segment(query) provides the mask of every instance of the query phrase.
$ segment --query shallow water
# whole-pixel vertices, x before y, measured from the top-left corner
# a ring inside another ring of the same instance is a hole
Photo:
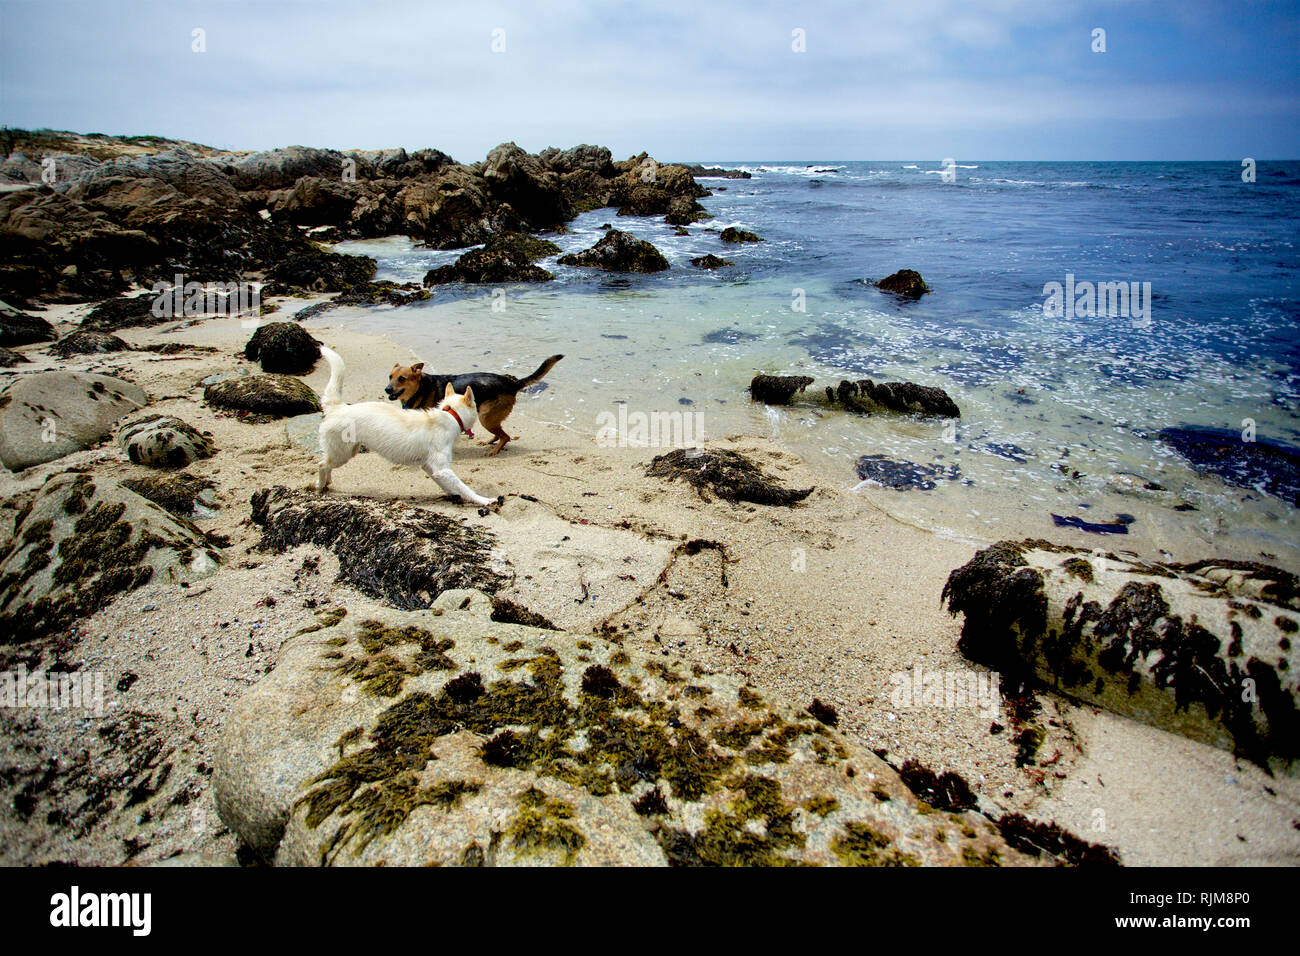
[[[979,541],[1026,535],[1189,560],[1207,555],[1273,559],[1300,568],[1295,507],[1283,499],[1196,474],[1155,434],[1163,428],[1195,424],[1241,432],[1248,419],[1259,439],[1300,445],[1300,340],[1297,336],[1296,219],[1300,164],[1260,164],[1257,183],[1245,184],[1231,164],[1059,164],[959,163],[956,182],[945,182],[936,162],[749,165],[753,180],[704,180],[727,189],[701,201],[715,218],[682,236],[658,219],[616,216],[612,208],[582,215],[556,241],[564,253],[592,246],[607,222],[656,244],[673,268],[654,276],[614,276],[542,261],[558,281],[538,286],[440,287],[432,300],[409,307],[330,312],[321,320],[389,334],[438,370],[492,369],[524,376],[553,351],[567,356],[519,411],[595,436],[624,407],[628,424],[658,411],[709,439],[745,432],[773,437],[801,456],[828,484],[857,491],[908,523]],[[756,371],[813,375],[819,387],[847,378],[904,379],[945,388],[963,410],[957,426],[899,416],[858,417],[806,401],[780,410],[751,403],[744,389]],[[1044,284],[1081,281],[1151,283],[1150,315],[1045,317]],[[419,281],[428,269],[459,256],[392,238],[340,244],[339,250],[375,256],[382,278]],[[932,491],[861,486],[854,464],[866,454],[943,467]],[[900,268],[917,268],[934,291],[915,303],[881,293],[868,283]],[[1100,524],[1132,516],[1124,536],[1092,534],[1053,523],[1052,513]],[[723,245],[716,233],[732,223],[765,235],[766,243]],[[736,263],[715,273],[694,269],[688,260],[711,251]]]

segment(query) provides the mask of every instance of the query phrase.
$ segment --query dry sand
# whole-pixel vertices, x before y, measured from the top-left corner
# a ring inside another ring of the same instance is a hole
[[[1276,779],[1225,752],[1043,693],[1038,721],[1046,733],[1035,767],[1020,768],[1008,709],[899,707],[890,677],[913,670],[965,671],[973,668],[955,649],[960,626],[939,604],[944,580],[984,543],[940,537],[894,520],[854,493],[825,485],[802,462],[767,439],[739,435],[709,444],[745,452],[791,487],[819,486],[803,504],[791,509],[703,500],[691,488],[643,475],[657,449],[601,448],[593,436],[533,419],[524,396],[506,426],[519,439],[501,456],[486,459],[484,446],[462,438],[453,467],[479,494],[508,496],[500,513],[482,517],[446,498],[424,475],[364,454],[334,473],[334,493],[410,501],[490,528],[517,574],[509,595],[570,631],[611,630],[637,649],[749,679],[770,695],[805,704],[816,698],[837,708],[842,729],[899,766],[908,758],[965,776],[988,806],[1060,823],[1084,838],[1113,846],[1127,865],[1293,863],[1300,859],[1300,779]],[[133,351],[61,362],[28,347],[31,367],[83,368],[129,378],[151,394],[151,410],[173,414],[212,434],[219,453],[188,470],[216,482],[220,512],[197,523],[232,539],[220,571],[189,588],[151,583],[80,623],[71,635],[7,653],[5,667],[75,663],[106,675],[106,716],[98,720],[73,711],[0,711],[1,863],[234,862],[238,845],[216,816],[209,785],[212,755],[223,721],[242,691],[274,665],[280,644],[324,608],[342,604],[358,612],[369,600],[334,581],[338,562],[327,552],[308,546],[278,556],[257,550],[260,532],[249,520],[249,497],[270,484],[310,488],[314,456],[288,440],[284,423],[248,424],[203,406],[200,378],[250,365],[238,355],[250,332],[236,320],[209,319],[118,333],[133,344],[177,342],[218,347],[214,354],[171,357]],[[328,312],[310,330],[346,357],[345,399],[378,400],[389,366],[411,354],[393,342],[331,325]],[[50,475],[76,466],[119,477],[142,473],[111,443],[16,475],[0,475],[7,508]],[[698,537],[726,546],[686,555],[677,545]],[[50,320],[79,321],[87,305],[49,311]],[[319,392],[328,376],[323,362],[305,380]],[[289,300],[282,315],[311,302]]]

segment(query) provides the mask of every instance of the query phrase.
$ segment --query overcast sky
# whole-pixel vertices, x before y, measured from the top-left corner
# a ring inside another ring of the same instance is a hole
[[[513,140],[529,150],[587,142],[610,146],[617,159],[645,149],[662,160],[986,159],[1219,159],[1300,157],[1300,3],[1233,0],[1075,2],[1071,0],[903,0],[847,2],[536,0],[526,3],[336,0],[0,0],[0,124],[119,134],[157,134],[235,149],[295,144],[335,147],[436,146],[465,162],[480,158],[496,143]],[[1095,29],[1105,30],[1105,52],[1093,52]],[[195,52],[194,30],[201,30],[205,52]]]

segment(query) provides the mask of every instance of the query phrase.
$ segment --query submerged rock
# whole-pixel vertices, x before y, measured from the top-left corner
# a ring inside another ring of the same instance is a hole
[[[119,595],[152,581],[189,581],[213,571],[221,557],[197,528],[114,482],[84,474],[62,474],[48,480],[16,520],[13,537],[0,559],[0,643],[19,643],[50,633],[99,610]]]
[[[116,420],[146,405],[148,396],[138,386],[112,377],[86,372],[50,371],[19,376],[0,388],[0,459],[8,469],[15,471],[89,448],[109,435]]]
[[[860,457],[855,468],[860,479],[899,490],[917,489],[927,491],[937,487],[937,480],[958,480],[962,475],[956,465],[944,466],[935,464],[923,465],[904,460],[894,460],[882,455],[869,455]]]
[[[117,336],[99,331],[82,329],[71,333],[53,344],[49,349],[50,353],[59,357],[67,358],[78,355],[93,354],[101,354],[131,350],[132,346]]]
[[[709,492],[729,501],[744,501],[768,505],[791,506],[809,496],[815,488],[798,490],[785,488],[775,479],[765,474],[759,466],[742,454],[728,450],[710,450],[678,449],[653,459],[646,472],[647,476],[661,477],[670,480],[682,479],[693,486],[702,499],[709,500]]]
[[[493,621],[491,603],[478,591],[449,591],[428,611],[357,610],[323,613],[320,624],[285,643],[275,670],[241,698],[218,743],[213,784],[219,816],[257,854],[280,865],[769,865],[800,864],[901,866],[1035,863],[1006,844],[993,823],[972,810],[941,812],[924,807],[883,760],[816,721],[724,676],[684,672],[658,658],[631,654],[604,639]]]
[[[789,405],[794,394],[803,392],[814,380],[808,376],[778,376],[759,374],[752,379],[749,389],[752,399],[770,405]]]
[[[226,379],[207,386],[204,392],[204,400],[214,407],[274,418],[294,416],[321,410],[319,399],[315,392],[300,380],[286,375],[272,374],[253,374],[245,377]]]
[[[320,356],[319,342],[295,322],[272,322],[258,327],[245,345],[244,356],[251,361],[259,361],[264,372],[273,373],[303,374],[313,369]]]
[[[711,331],[702,337],[703,342],[711,344],[737,344],[741,342],[757,340],[758,335],[734,328],[728,328]]]
[[[931,291],[918,272],[908,269],[903,269],[875,283],[876,287],[882,290],[911,298],[918,298]]]
[[[1176,450],[1197,472],[1214,474],[1227,483],[1239,487],[1250,488],[1280,497],[1293,505],[1300,505],[1300,449],[1265,440],[1244,441],[1240,432],[1224,429],[1192,427],[1163,428],[1156,437]]]
[[[215,452],[211,440],[192,426],[177,417],[155,414],[133,419],[123,423],[118,430],[117,441],[132,463],[159,468],[180,468],[200,459],[209,457]]]
[[[1225,749],[1276,772],[1300,772],[1300,658],[1295,645],[1300,625],[1300,584],[1292,573],[1252,562],[1206,560],[1189,564],[1159,564],[1037,541],[1003,542],[983,551],[951,574],[942,594],[951,612],[966,614],[958,649],[971,659],[1012,676],[1033,678],[1044,686],[1133,719]]]
[[[341,559],[339,580],[397,608],[427,608],[444,590],[471,587],[492,593],[504,586],[507,563],[493,552],[495,538],[489,530],[431,511],[396,502],[333,495],[321,496],[277,486],[257,492],[252,499],[252,521],[262,528],[262,547],[280,552],[304,543],[331,549]]]
[[[563,255],[558,260],[559,264],[591,267],[609,271],[647,273],[662,271],[669,268],[669,263],[651,243],[636,238],[620,230],[610,229],[593,247],[580,253]]]

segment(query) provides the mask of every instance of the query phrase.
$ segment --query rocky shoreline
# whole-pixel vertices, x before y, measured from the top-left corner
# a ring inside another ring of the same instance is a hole
[[[1025,542],[984,549],[899,526],[851,495],[822,486],[774,443],[740,436],[658,458],[531,421],[520,402],[525,439],[498,460],[465,442],[456,467],[472,486],[508,496],[501,514],[474,515],[371,455],[359,459],[335,494],[308,493],[321,385],[317,338],[349,355],[348,400],[372,397],[401,348],[306,315],[427,296],[442,282],[547,281],[534,262],[576,211],[607,207],[684,226],[705,214],[695,170],[588,146],[530,154],[509,143],[466,166],[435,150],[351,152],[299,148],[235,155],[191,144],[10,131],[0,172],[0,300],[0,456],[8,468],[0,527],[0,672],[107,677],[102,716],[44,705],[0,707],[3,861],[10,863],[1057,865],[1295,860],[1300,783],[1294,774],[1296,579],[1283,570],[1209,562],[1173,567]],[[486,244],[413,287],[374,282],[374,260],[332,253],[318,243],[398,233],[441,249]],[[824,388],[826,401],[858,413],[959,415],[943,391],[865,381]],[[942,675],[1002,674],[1002,702],[987,710],[940,699],[908,701],[897,692],[923,669]],[[659,269],[654,247],[614,228],[573,264],[636,273]],[[753,397],[784,403],[812,382],[759,376]],[[256,316],[230,307],[243,282],[258,284]],[[1191,778],[1202,786],[1172,797],[1151,783]],[[1233,821],[1206,834],[1205,814],[1224,811]],[[1236,700],[1248,679],[1259,703]]]

